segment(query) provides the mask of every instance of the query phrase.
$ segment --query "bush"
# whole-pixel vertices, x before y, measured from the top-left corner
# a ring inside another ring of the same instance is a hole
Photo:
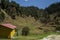
[[[60,31],[60,27],[59,24],[56,28],[57,31]]]
[[[27,36],[29,33],[29,28],[28,27],[24,27],[22,30],[22,35]]]
[[[0,22],[4,21],[5,17],[5,15],[6,14],[2,13],[0,15]]]

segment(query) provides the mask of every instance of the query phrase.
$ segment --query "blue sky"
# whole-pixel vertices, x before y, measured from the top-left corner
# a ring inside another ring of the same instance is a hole
[[[51,4],[56,2],[60,2],[60,0],[12,0],[15,1],[21,5],[22,6],[35,6],[39,8],[43,8],[43,9],[47,7]]]

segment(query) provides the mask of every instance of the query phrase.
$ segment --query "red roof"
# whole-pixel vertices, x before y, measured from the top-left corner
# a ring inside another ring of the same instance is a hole
[[[11,29],[13,29],[17,27],[13,25],[8,23],[9,24],[2,24],[0,25]]]

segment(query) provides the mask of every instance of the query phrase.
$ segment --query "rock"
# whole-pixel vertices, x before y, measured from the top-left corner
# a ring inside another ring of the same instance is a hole
[[[42,39],[40,40],[60,40],[60,35],[49,35],[49,36]]]

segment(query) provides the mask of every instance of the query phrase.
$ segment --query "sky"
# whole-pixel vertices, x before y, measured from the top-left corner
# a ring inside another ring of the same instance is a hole
[[[21,5],[19,6],[33,6],[44,9],[45,8],[49,6],[49,5],[53,3],[60,2],[60,0],[12,0],[15,1],[19,4]]]

